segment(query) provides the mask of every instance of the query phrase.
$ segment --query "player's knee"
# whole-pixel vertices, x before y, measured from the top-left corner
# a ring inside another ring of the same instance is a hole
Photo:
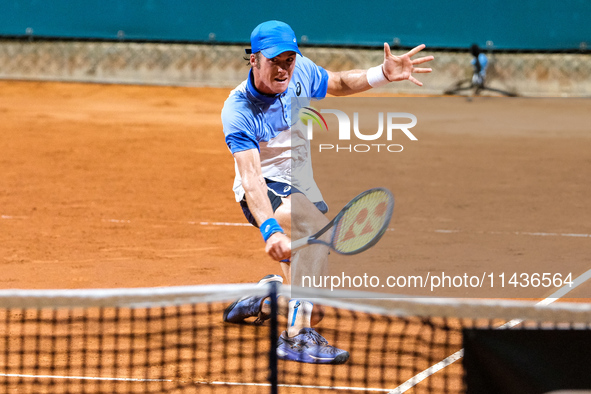
[[[292,195],[291,202],[291,211],[292,231],[298,238],[310,235],[316,232],[327,224],[328,220],[308,198],[302,194],[297,193]]]

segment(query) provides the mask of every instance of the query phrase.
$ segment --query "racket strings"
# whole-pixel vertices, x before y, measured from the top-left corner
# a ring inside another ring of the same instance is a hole
[[[335,225],[335,229],[333,237],[333,244],[336,251],[347,254],[355,253],[365,248],[374,244],[382,236],[386,229],[391,217],[393,206],[393,199],[390,193],[384,190],[378,189],[364,195],[352,202],[339,221]]]

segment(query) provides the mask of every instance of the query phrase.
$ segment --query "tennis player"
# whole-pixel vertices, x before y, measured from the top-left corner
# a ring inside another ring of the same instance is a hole
[[[257,26],[251,33],[250,70],[247,79],[231,92],[222,109],[222,121],[226,144],[234,157],[236,172],[234,187],[235,196],[249,222],[260,229],[267,254],[280,263],[286,280],[294,279],[293,285],[300,286],[301,275],[326,275],[328,248],[321,246],[309,246],[291,254],[290,239],[297,239],[313,234],[329,222],[325,215],[328,208],[313,178],[308,141],[304,138],[300,139],[302,131],[293,127],[298,119],[291,119],[291,98],[323,99],[327,94],[341,96],[359,93],[391,82],[408,80],[422,87],[422,84],[412,74],[432,72],[430,68],[418,68],[414,66],[433,60],[433,56],[411,59],[425,47],[421,45],[399,57],[393,55],[388,44],[384,44],[384,63],[369,69],[332,72],[324,69],[302,55],[298,47],[295,33],[287,24],[277,21],[267,21]],[[280,359],[311,363],[324,363],[339,364],[347,361],[350,353],[331,345],[311,327],[322,319],[322,311],[307,300],[292,299],[288,301],[287,316],[288,328],[280,335],[277,352]],[[225,322],[240,323],[251,317],[256,317],[259,324],[270,317],[269,299],[245,296],[227,307],[223,316]],[[280,275],[268,275],[259,281],[260,285],[284,281]]]

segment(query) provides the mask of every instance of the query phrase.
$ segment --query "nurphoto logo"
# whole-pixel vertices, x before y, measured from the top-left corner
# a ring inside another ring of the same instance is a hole
[[[323,114],[331,114],[336,116],[338,123],[338,141],[351,141],[353,133],[356,139],[363,141],[371,141],[375,143],[351,144],[319,144],[319,151],[352,152],[357,152],[361,153],[373,151],[393,152],[403,152],[403,146],[399,144],[392,144],[393,136],[400,131],[411,141],[417,141],[416,136],[409,130],[417,124],[417,117],[411,113],[401,112],[380,112],[376,114],[378,122],[377,131],[360,130],[360,117],[359,112],[353,112],[353,123],[348,114],[343,111],[335,109],[323,109],[317,110],[308,106],[300,109],[299,118],[307,128],[307,136],[309,140],[313,140],[314,128],[315,123],[322,131],[328,131],[328,126]],[[365,112],[363,116],[369,116]],[[407,122],[401,122],[404,118]],[[389,143],[379,143],[381,141]]]

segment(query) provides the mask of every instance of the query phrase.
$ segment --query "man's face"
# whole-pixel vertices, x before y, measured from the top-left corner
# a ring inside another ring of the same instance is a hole
[[[273,95],[282,93],[286,91],[290,82],[295,65],[296,57],[296,52],[292,51],[286,51],[273,58],[269,59],[260,53],[259,55],[251,54],[250,62],[253,70],[255,82],[255,86],[260,92]]]

